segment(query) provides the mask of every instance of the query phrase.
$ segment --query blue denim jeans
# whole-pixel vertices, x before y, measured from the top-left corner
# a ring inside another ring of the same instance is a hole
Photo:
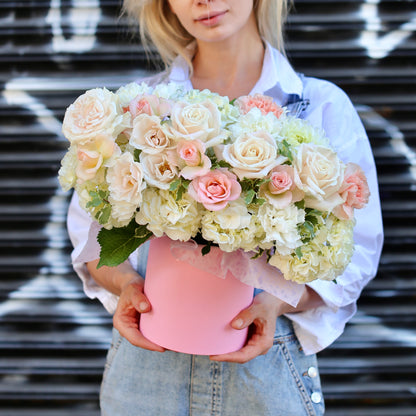
[[[295,335],[290,320],[280,316],[277,320],[274,344],[267,354],[258,357],[245,364],[222,363],[211,361],[207,356],[191,355],[168,351],[161,353],[148,351],[133,346],[114,329],[112,344],[108,354],[101,390],[101,407],[103,416],[278,416],[319,416],[324,414],[324,405],[315,355],[305,356]]]

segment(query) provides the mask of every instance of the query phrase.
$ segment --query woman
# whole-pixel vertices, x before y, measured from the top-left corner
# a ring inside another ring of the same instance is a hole
[[[257,291],[252,305],[240,313],[232,322],[233,328],[240,329],[251,326],[250,336],[245,346],[237,352],[211,357],[189,355],[168,351],[144,338],[138,328],[138,316],[151,310],[151,306],[143,293],[143,278],[146,268],[146,247],[142,248],[138,265],[135,257],[116,268],[96,268],[97,261],[85,246],[91,221],[74,200],[71,205],[68,220],[70,235],[75,247],[73,255],[75,269],[83,280],[86,293],[91,297],[98,297],[109,311],[114,313],[113,343],[108,355],[101,393],[102,415],[248,415],[322,415],[324,410],[315,354],[330,344],[341,334],[346,323],[356,312],[356,301],[363,287],[375,275],[383,239],[375,166],[368,139],[352,104],[343,92],[329,82],[297,75],[282,54],[282,27],[286,9],[286,0],[124,0],[127,11],[138,19],[143,41],[150,39],[160,53],[167,67],[166,71],[147,81],[154,84],[172,81],[182,83],[185,88],[208,89],[231,98],[258,93],[270,95],[279,105],[286,105],[299,115],[325,131],[343,162],[353,161],[361,166],[366,174],[372,194],[369,205],[358,213],[355,233],[356,249],[353,260],[336,285],[318,281],[305,285],[300,302],[296,309],[267,293]]]

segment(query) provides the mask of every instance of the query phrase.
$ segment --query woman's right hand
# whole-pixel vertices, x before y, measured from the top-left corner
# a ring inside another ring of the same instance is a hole
[[[164,352],[164,348],[150,341],[142,335],[139,329],[139,324],[140,314],[149,312],[152,309],[150,303],[143,292],[144,284],[144,279],[139,276],[137,276],[123,286],[121,290],[117,307],[113,319],[113,324],[120,334],[129,341],[132,345],[153,351]]]

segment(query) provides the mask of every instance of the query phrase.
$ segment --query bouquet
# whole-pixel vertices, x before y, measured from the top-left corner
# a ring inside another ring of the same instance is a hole
[[[205,245],[201,251],[206,254],[213,243],[226,253],[241,250],[251,253],[253,258],[265,256],[269,264],[279,269],[287,280],[305,284],[316,279],[335,280],[349,264],[353,251],[354,209],[363,208],[368,201],[369,191],[364,173],[357,164],[341,162],[324,133],[306,121],[292,116],[269,97],[261,95],[245,96],[232,101],[208,90],[184,90],[176,83],[153,86],[134,83],[122,87],[115,94],[104,88],[93,89],[80,96],[66,111],[63,123],[63,133],[70,142],[70,146],[62,161],[59,178],[63,190],[75,189],[82,207],[103,227],[98,236],[101,251],[99,265],[115,266],[126,260],[137,247],[153,236],[182,241],[194,240]]]

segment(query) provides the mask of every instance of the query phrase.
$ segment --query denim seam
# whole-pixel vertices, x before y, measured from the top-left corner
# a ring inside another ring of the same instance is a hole
[[[103,373],[102,377],[102,381],[100,387],[100,395],[101,397],[104,387],[104,385],[106,377],[114,361],[117,352],[121,344],[123,339],[121,335],[119,335],[119,337],[116,343],[111,346],[110,347],[110,351],[112,352],[111,357],[108,357],[105,364]]]
[[[212,416],[220,416],[221,414],[221,383],[219,382],[220,376],[220,364],[216,362],[214,362],[210,365],[212,365],[213,377],[212,384],[213,388],[212,401]]]
[[[310,400],[305,387],[302,381],[294,364],[293,359],[287,347],[284,343],[281,343],[282,351],[287,363],[289,368],[301,394],[302,399],[309,416],[316,416],[316,413]]]
[[[194,371],[195,357],[194,355],[191,356],[190,375],[190,381],[189,400],[189,416],[192,416],[192,411],[193,393],[193,381]]]

